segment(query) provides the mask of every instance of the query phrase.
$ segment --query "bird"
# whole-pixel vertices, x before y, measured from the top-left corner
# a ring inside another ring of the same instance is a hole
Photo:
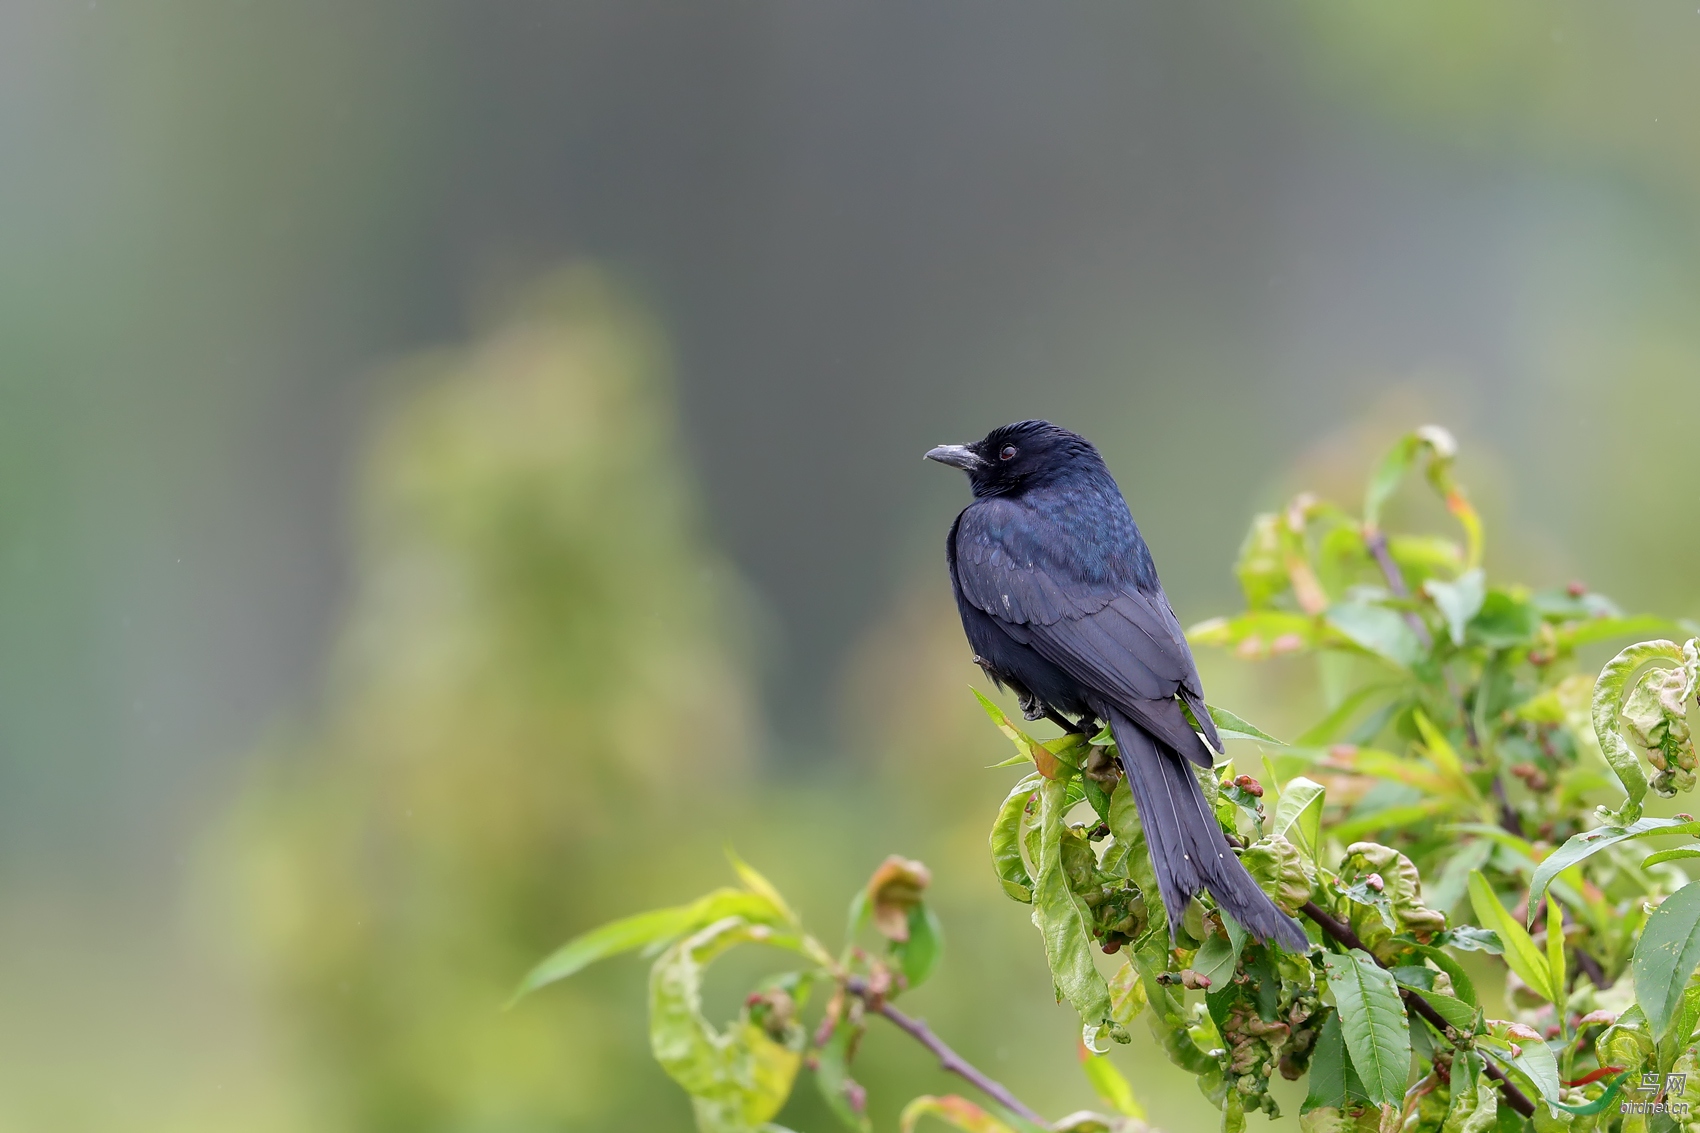
[[[952,589],[974,660],[994,683],[1015,693],[1027,720],[1049,718],[1067,730],[1091,735],[1098,720],[1113,734],[1146,838],[1172,937],[1191,899],[1205,889],[1252,937],[1302,954],[1310,945],[1303,929],[1261,890],[1238,859],[1208,806],[1192,766],[1210,770],[1223,744],[1206,706],[1194,658],[1159,579],[1153,557],[1099,451],[1081,435],[1043,420],[1024,420],[994,429],[977,443],[934,446],[925,458],[966,471],[974,498],[951,524],[945,545]]]

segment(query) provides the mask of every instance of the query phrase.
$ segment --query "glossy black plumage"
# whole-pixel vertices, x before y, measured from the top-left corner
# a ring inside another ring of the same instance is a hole
[[[1081,436],[1039,420],[1003,426],[973,445],[936,447],[927,457],[965,469],[977,499],[956,518],[947,539],[947,557],[962,624],[977,661],[992,679],[1016,691],[1029,718],[1104,720],[1112,729],[1147,837],[1165,908],[1173,926],[1193,895],[1205,889],[1253,935],[1301,951],[1308,945],[1302,929],[1258,888],[1227,844],[1186,761],[1208,769],[1221,742],[1204,706],[1202,688],[1189,647],[1162,589],[1151,555],[1115,483],[1095,448]],[[1183,701],[1206,733],[1201,739],[1182,710]]]

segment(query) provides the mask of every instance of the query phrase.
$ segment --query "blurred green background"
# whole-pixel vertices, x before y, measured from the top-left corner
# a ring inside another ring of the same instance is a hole
[[[1684,3],[941,3],[372,0],[10,0],[0,7],[0,1125],[1,1130],[687,1130],[688,1106],[646,1056],[641,964],[611,963],[504,1015],[500,1000],[531,961],[578,929],[718,883],[729,839],[832,937],[850,891],[888,851],[932,864],[949,955],[912,1006],[1041,1110],[1086,1105],[1069,1010],[1052,1005],[1036,934],[992,881],[982,836],[1010,774],[982,769],[1008,753],[974,708],[939,545],[966,487],[919,454],[1016,417],[1045,416],[1084,430],[1103,448],[1150,540],[1183,623],[1230,607],[1232,556],[1251,513],[1304,486],[1352,496],[1371,454],[1398,430],[1435,419],[1460,434],[1463,474],[1490,521],[1490,568],[1544,584],[1581,576],[1633,609],[1700,615],[1693,469],[1700,395],[1700,11]],[[949,1084],[894,1033],[874,1031],[861,1069],[881,1129],[910,1095]],[[1214,1122],[1142,1037],[1117,1058],[1172,1132]],[[1283,728],[1304,717],[1231,660],[1203,659],[1213,698]],[[783,1120],[810,1133],[832,1126],[802,1093]],[[735,960],[710,991],[733,1009]]]

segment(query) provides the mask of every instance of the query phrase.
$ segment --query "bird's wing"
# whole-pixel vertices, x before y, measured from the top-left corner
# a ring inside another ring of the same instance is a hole
[[[1163,593],[1143,591],[1128,581],[1080,581],[1080,573],[1065,566],[1049,548],[1064,546],[1065,535],[1031,513],[1007,501],[984,501],[965,511],[958,524],[955,566],[963,597],[996,620],[1005,632],[1126,713],[1194,762],[1209,767],[1212,756],[1183,714],[1177,696],[1187,704],[1215,746],[1220,743],[1204,706],[1200,679],[1182,630]]]

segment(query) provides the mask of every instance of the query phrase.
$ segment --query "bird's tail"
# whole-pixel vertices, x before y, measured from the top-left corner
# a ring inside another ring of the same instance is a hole
[[[1289,950],[1303,953],[1310,945],[1303,930],[1295,920],[1283,913],[1256,884],[1229,846],[1206,802],[1191,766],[1118,711],[1110,711],[1109,720],[1142,823],[1162,899],[1173,932],[1191,897],[1204,889],[1253,936],[1262,942],[1276,941]]]

